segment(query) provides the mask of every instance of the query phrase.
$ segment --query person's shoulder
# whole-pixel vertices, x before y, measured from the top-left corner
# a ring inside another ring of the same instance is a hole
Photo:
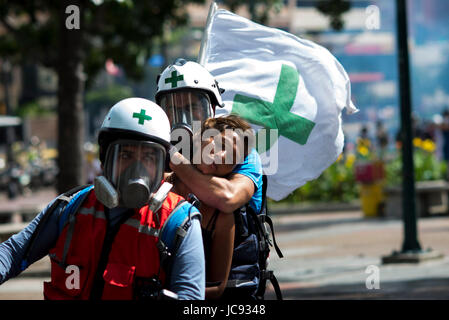
[[[261,159],[259,154],[255,148],[253,148],[251,152],[248,156],[247,158],[248,162],[249,163],[253,164],[255,167],[261,170]]]
[[[96,198],[93,185],[87,185],[72,189],[64,193],[59,195],[47,206],[46,211],[53,210],[52,214],[56,215],[58,218],[60,226],[63,226],[69,215],[75,214],[80,206],[87,201],[89,202],[96,201]]]
[[[195,206],[191,203],[187,201],[181,203],[178,210],[182,211],[180,212],[185,212],[191,215],[193,213],[199,213],[199,211],[196,206]]]
[[[260,156],[256,149],[254,148],[253,148],[250,153],[246,156],[243,162],[239,164],[235,167],[234,171],[244,168],[261,168],[261,161]]]
[[[178,205],[182,203],[185,199],[184,197],[172,191],[170,191],[165,199],[162,204],[162,207],[166,209],[172,210],[173,209]]]
[[[262,170],[261,160],[259,155],[256,149],[252,149],[251,153],[246,157],[244,162],[240,164],[237,165],[234,169],[232,173],[237,174],[241,174],[249,177],[253,179],[259,179],[262,175],[263,171]]]
[[[163,202],[162,207],[163,207],[167,210],[172,212],[176,210],[180,213],[184,213],[185,212],[190,214],[199,212],[199,210],[193,205],[189,202],[183,197],[173,192],[169,192],[169,193],[165,201]]]

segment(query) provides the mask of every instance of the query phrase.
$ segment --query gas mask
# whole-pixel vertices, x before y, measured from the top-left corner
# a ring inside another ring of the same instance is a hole
[[[118,206],[129,208],[140,208],[148,204],[152,195],[159,187],[163,177],[165,156],[166,154],[165,150],[160,144],[146,141],[122,140],[118,140],[110,145],[106,153],[104,168],[104,175],[95,179],[94,185],[95,192],[98,200],[108,207],[111,208]]]
[[[134,208],[139,208],[145,205],[148,201],[150,197],[150,189],[149,189],[152,184],[152,182],[148,172],[140,161],[135,161],[132,165],[128,166],[120,175],[118,179],[118,189],[120,192],[123,207]]]
[[[171,132],[171,145],[175,146],[178,152],[180,152],[184,157],[190,161],[192,161],[193,157],[193,133],[192,129],[189,125],[182,123],[178,124],[175,124]],[[166,163],[166,169],[169,170],[169,163]],[[169,159],[166,160],[169,161]]]
[[[160,94],[160,105],[167,115],[171,125],[172,130],[182,125],[189,127],[192,131],[193,121],[203,121],[213,115],[212,107],[209,96],[206,94],[198,91],[186,90],[179,90]]]
[[[160,98],[160,105],[167,115],[169,119],[172,128],[171,135],[171,144],[177,147],[178,151],[186,158],[192,161],[193,155],[193,141],[194,121],[198,122],[199,127],[200,123],[213,115],[212,106],[208,95],[200,91],[185,89],[161,93]]]

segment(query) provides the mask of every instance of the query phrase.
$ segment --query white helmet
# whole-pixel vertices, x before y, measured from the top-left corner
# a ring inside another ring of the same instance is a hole
[[[141,98],[127,98],[116,103],[109,111],[104,120],[99,133],[98,140],[98,144],[105,149],[107,142],[111,142],[117,138],[127,138],[144,140],[158,142],[168,149],[170,142],[170,125],[166,114],[157,104],[149,100]]]
[[[100,146],[100,159],[104,167],[104,177],[95,180],[95,191],[99,200],[109,207],[120,205],[130,208],[139,208],[149,201],[150,195],[158,189],[162,180],[166,158],[170,144],[170,124],[164,111],[156,103],[140,98],[129,98],[120,101],[111,108],[104,120],[99,133],[98,142]]]
[[[205,93],[209,100],[209,108],[207,117],[214,116],[216,106],[222,107],[224,106],[222,101],[221,94],[224,90],[219,88],[218,83],[215,79],[204,67],[197,63],[192,61],[187,61],[183,59],[177,59],[173,65],[169,65],[158,77],[158,85],[155,98],[157,103],[167,112],[165,105],[163,101],[164,96],[181,91],[193,91]]]

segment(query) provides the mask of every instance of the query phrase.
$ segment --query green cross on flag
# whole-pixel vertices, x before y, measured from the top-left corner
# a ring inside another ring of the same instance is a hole
[[[141,109],[140,113],[134,112],[133,114],[133,118],[138,118],[138,124],[140,125],[144,125],[144,121],[147,120],[152,120],[152,117],[145,114],[146,113],[144,109]]]
[[[239,94],[236,94],[234,98],[232,112],[237,114],[251,123],[259,125],[268,129],[278,129],[279,135],[283,136],[301,145],[306,144],[309,136],[316,123],[305,118],[290,112],[296,97],[299,80],[299,73],[293,68],[283,64],[273,103],[268,102]],[[257,143],[259,153],[267,152],[276,141],[275,139],[270,140],[269,135],[266,135],[267,139],[264,145],[258,142]]]
[[[222,97],[225,107],[216,109],[216,116],[221,116],[231,113],[237,114],[251,123],[257,135],[256,146],[259,153],[263,171],[268,177],[267,196],[274,200],[279,201],[304,184],[319,177],[323,171],[335,162],[343,150],[344,138],[342,123],[342,111],[346,107],[348,115],[357,111],[351,100],[351,91],[349,77],[340,63],[328,50],[314,43],[281,30],[261,25],[225,10],[220,9],[211,15],[205,30],[204,42],[198,59],[225,90]]]

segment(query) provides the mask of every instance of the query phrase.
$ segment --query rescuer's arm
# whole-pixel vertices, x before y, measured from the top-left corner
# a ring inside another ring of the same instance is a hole
[[[170,162],[170,167],[176,174],[190,189],[200,200],[209,206],[216,208],[223,212],[232,212],[246,203],[250,200],[254,193],[255,189],[253,181],[245,175],[233,173],[226,178],[203,174],[192,165],[179,153],[177,152],[172,156],[176,158]]]
[[[170,271],[171,276],[169,280],[168,289],[178,295],[178,299],[183,300],[204,300],[205,296],[205,269],[204,252],[199,215],[192,218],[190,227],[188,229],[185,237],[181,243],[173,260],[173,264]]]
[[[27,248],[30,243],[31,238],[47,209],[51,206],[52,202],[40,213],[31,221],[29,225],[20,232],[12,236],[7,240],[0,244],[0,284],[13,277],[17,276],[31,264],[45,256],[56,241],[58,236],[58,217],[60,210],[56,209],[46,222],[45,227],[45,232],[40,232],[38,236],[35,238],[33,247],[28,256],[28,261],[24,260],[24,255]]]

